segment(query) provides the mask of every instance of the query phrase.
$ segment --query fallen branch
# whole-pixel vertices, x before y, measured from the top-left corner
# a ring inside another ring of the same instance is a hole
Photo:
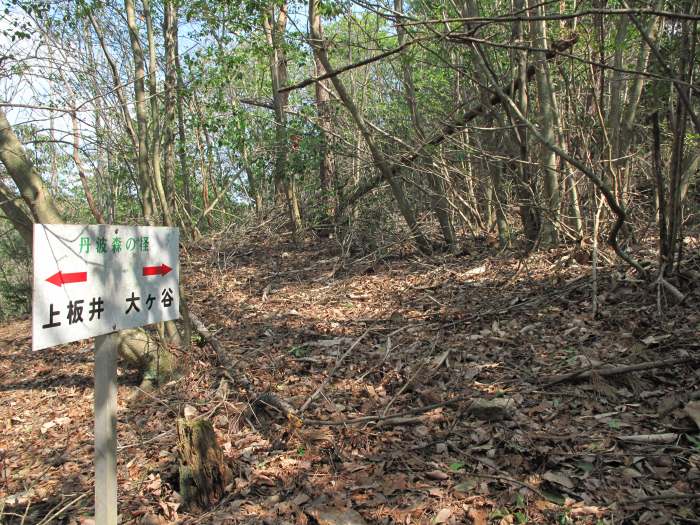
[[[548,497],[542,492],[532,485],[522,481],[509,477],[502,475],[495,475],[479,474],[470,472],[466,472],[464,475],[479,478],[490,479],[503,482],[514,484],[521,487],[531,491],[545,501]]]
[[[200,335],[214,350],[220,363],[224,369],[224,374],[233,384],[237,384],[243,387],[247,392],[251,392],[253,386],[243,374],[236,371],[235,363],[230,359],[228,354],[220,343],[198,317],[190,312],[190,318],[193,326]],[[250,410],[254,412],[258,406],[269,407],[273,407],[283,414],[286,418],[300,425],[296,410],[288,403],[269,392],[266,392],[257,396],[250,404]]]
[[[647,496],[635,500],[627,501],[622,500],[616,502],[625,505],[633,505],[651,502],[664,501],[683,500],[687,499],[692,500],[700,499],[700,493],[672,493],[668,494],[662,494],[654,496]]]
[[[49,523],[57,518],[71,507],[75,505],[80,501],[85,498],[88,494],[85,493],[78,496],[70,501],[58,510],[54,512],[53,510],[46,515],[42,520],[37,523],[37,525],[45,525]]]
[[[286,417],[296,416],[297,412],[295,408],[292,405],[269,392],[266,392],[257,397],[250,405],[253,412],[258,406],[267,407],[271,407],[277,410]]]
[[[664,433],[660,434],[643,434],[623,436],[618,436],[617,439],[623,442],[637,444],[657,444],[655,445],[670,444],[676,442],[679,438],[679,434],[673,433]]]
[[[210,345],[215,352],[220,363],[224,369],[224,373],[233,384],[238,384],[248,391],[252,389],[252,384],[243,375],[236,372],[235,365],[221,344],[198,317],[194,313],[190,312],[190,318],[192,325],[200,336]]]
[[[652,283],[651,282],[650,288],[656,287],[660,290],[661,286],[669,292],[675,297],[678,302],[683,302],[686,296],[676,287],[673,284],[666,280],[664,276],[666,264],[665,263],[661,265],[657,279]]]
[[[691,362],[700,361],[700,357],[696,356],[687,357],[641,363],[634,365],[622,365],[607,367],[588,367],[574,372],[546,377],[543,381],[548,386],[572,380],[585,379],[589,378],[594,374],[601,376],[607,376],[623,374],[631,372],[647,370]]]
[[[298,412],[303,413],[321,392],[331,379],[344,360],[350,353],[361,341],[369,332],[368,328],[358,339],[356,339],[346,352],[337,360],[334,368],[329,373],[321,384],[305,402]]]
[[[309,426],[342,426],[378,422],[395,422],[401,419],[416,415],[425,413],[435,409],[464,402],[468,402],[473,403],[473,398],[466,396],[459,396],[446,401],[436,403],[404,412],[385,416],[381,415],[366,416],[357,418],[331,421],[323,420],[304,420],[303,423]]]

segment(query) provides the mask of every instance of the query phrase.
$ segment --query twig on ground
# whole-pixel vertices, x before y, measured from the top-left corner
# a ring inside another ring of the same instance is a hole
[[[388,411],[397,399],[412,385],[414,381],[422,371],[427,364],[430,360],[430,358],[426,358],[420,363],[416,369],[413,374],[402,386],[398,391],[387,404],[382,412],[382,416],[386,417]],[[431,352],[435,348],[438,339],[435,337],[431,346]]]
[[[404,326],[391,332],[391,333],[387,335],[386,346],[386,350],[382,359],[380,363],[370,368],[365,372],[357,378],[361,381],[368,375],[373,371],[381,367],[386,361],[391,351],[395,348],[392,344],[391,338],[396,334],[402,331],[411,325],[404,325]]]
[[[468,472],[470,473],[465,473],[466,475],[480,478],[491,479],[511,483],[527,489],[529,490],[544,500],[547,500],[547,498],[542,492],[532,485],[522,481],[502,475],[495,475],[479,474]]]
[[[626,443],[656,445],[665,445],[677,442],[680,436],[676,433],[662,433],[660,434],[644,434],[621,436],[616,437],[618,440]]]
[[[657,361],[647,362],[634,365],[622,365],[607,367],[586,368],[570,373],[554,375],[544,378],[542,382],[549,386],[567,381],[590,378],[594,374],[601,376],[608,376],[621,374],[658,368],[691,362],[700,361],[700,357],[696,356],[689,356],[687,357]]]
[[[436,403],[415,409],[399,413],[386,416],[380,415],[367,416],[350,419],[333,421],[319,420],[304,420],[304,424],[310,426],[341,426],[376,422],[380,421],[393,420],[419,414],[425,413],[437,408],[448,406],[467,401],[472,402],[472,398],[467,396],[459,396],[443,402]]]
[[[45,525],[57,518],[67,510],[76,504],[88,495],[86,492],[73,499],[66,504],[57,511],[53,513],[53,509],[40,521],[36,525]]]
[[[178,415],[177,411],[170,406],[163,400],[136,385],[135,389],[142,394],[165,407],[165,408],[171,412],[177,417]]]
[[[693,500],[700,499],[700,493],[679,493],[675,494],[664,494],[660,495],[643,497],[635,500],[627,501],[619,501],[619,503],[626,506],[645,503],[658,501],[679,500],[686,499]]]
[[[661,308],[660,299],[661,289],[664,288],[674,296],[679,303],[685,300],[685,295],[681,291],[668,281],[664,277],[666,262],[660,267],[657,279],[652,283],[651,283],[650,287],[657,287],[659,300],[657,302],[657,307],[659,310],[659,314],[661,314]]]
[[[300,409],[298,413],[302,414],[321,392],[323,389],[329,382],[344,360],[364,338],[368,334],[370,330],[367,328],[359,338],[355,340],[345,353],[337,360],[333,369],[329,372],[324,380],[313,393],[305,402]]]
[[[226,376],[234,385],[238,384],[248,391],[253,387],[250,381],[242,374],[237,373],[235,369],[235,364],[230,358],[228,354],[216,338],[204,324],[194,313],[190,312],[190,319],[194,328],[200,335],[214,350],[220,363],[224,367]]]

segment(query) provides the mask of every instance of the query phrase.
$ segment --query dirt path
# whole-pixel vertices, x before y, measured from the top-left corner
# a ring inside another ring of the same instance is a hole
[[[224,396],[213,350],[203,342],[184,357],[186,372],[182,379],[128,402],[138,382],[124,375],[120,389],[119,440],[120,510],[126,523],[323,523],[333,515],[374,523],[679,523],[698,516],[699,500],[685,496],[700,492],[700,448],[696,428],[681,408],[697,391],[697,372],[692,364],[547,386],[543,377],[597,363],[629,364],[696,355],[700,316],[696,294],[658,320],[655,296],[632,282],[603,275],[600,317],[592,319],[586,266],[555,267],[563,253],[543,254],[525,261],[486,253],[440,260],[359,261],[343,266],[329,247],[304,250],[253,242],[189,251],[182,262],[191,309],[207,324],[253,387],[249,391],[230,383]],[[39,523],[49,510],[71,504],[58,519],[68,523],[85,522],[92,501],[92,351],[84,342],[31,354],[28,320],[0,327],[0,501],[5,501],[4,518],[8,523]],[[174,416],[186,404],[211,417],[236,476],[224,505],[197,519],[178,508]],[[304,411],[301,425],[271,409],[247,410],[251,401],[266,391]],[[631,444],[620,439],[635,434],[677,434],[668,444]],[[470,402],[475,399],[508,405],[489,421]]]

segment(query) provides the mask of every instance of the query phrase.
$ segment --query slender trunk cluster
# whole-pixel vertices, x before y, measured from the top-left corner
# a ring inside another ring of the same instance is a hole
[[[652,213],[659,232],[659,259],[667,271],[679,270],[685,227],[697,215],[688,213],[700,158],[694,139],[700,128],[694,89],[698,2],[687,0],[672,5],[660,0],[645,8],[594,0],[589,12],[560,1],[553,4],[514,0],[503,6],[469,0],[432,7],[395,0],[388,12],[340,13],[316,0],[308,4],[309,39],[304,39],[286,1],[234,9],[228,4],[209,5],[206,16],[187,11],[203,37],[200,49],[179,54],[178,0],[123,0],[126,27],[110,2],[75,16],[81,30],[76,47],[63,40],[65,25],[52,11],[36,22],[49,63],[64,62],[50,90],[46,116],[50,128],[43,135],[30,124],[19,131],[36,135],[38,166],[51,174],[51,187],[58,195],[67,165],[82,187],[83,207],[76,216],[182,226],[189,238],[202,236],[254,210],[256,220],[275,220],[273,201],[283,206],[296,242],[313,233],[330,239],[337,232],[343,250],[412,244],[427,255],[443,249],[460,254],[472,243],[497,241],[501,247],[533,249],[572,242],[585,251],[593,225],[608,234],[613,251],[637,269],[645,270],[627,251],[645,212]],[[42,205],[44,187],[32,189],[31,181],[20,188],[21,202],[10,187],[0,186],[3,211],[26,238],[28,217],[52,205]],[[63,137],[52,128],[60,126],[64,114],[70,131]]]

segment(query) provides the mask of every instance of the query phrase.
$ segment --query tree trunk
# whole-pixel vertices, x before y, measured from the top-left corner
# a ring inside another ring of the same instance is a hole
[[[178,153],[180,165],[180,175],[183,182],[183,189],[185,204],[185,208],[188,214],[192,214],[191,199],[192,201],[190,182],[190,176],[187,163],[186,142],[185,125],[183,108],[184,86],[179,58],[179,54],[178,39],[176,34],[174,41],[175,47],[175,62],[177,78],[177,87],[176,98],[179,142],[178,147]]]
[[[503,248],[507,247],[510,242],[509,228],[505,211],[505,192],[502,179],[503,171],[503,164],[499,162],[491,171],[492,184],[493,190],[493,202],[495,213],[495,217],[499,242],[499,246]]]
[[[16,195],[0,181],[0,198],[2,201],[0,205],[6,217],[18,232],[27,246],[31,248],[33,244],[32,239],[33,233],[32,226],[33,222],[31,217],[18,202],[22,199]]]
[[[21,196],[31,212],[35,222],[46,224],[55,224],[63,222],[61,215],[45,186],[44,182],[34,167],[24,148],[13,131],[3,111],[0,108],[0,160],[5,166],[8,173],[18,187]]]
[[[559,217],[561,200],[555,151],[542,146],[541,163],[544,169],[544,210],[540,234],[542,243],[548,246],[556,245],[558,241]],[[536,61],[536,79],[542,135],[547,143],[555,143],[556,136],[553,93],[547,64],[545,51],[535,51]],[[536,48],[543,50],[547,48],[546,22],[542,20],[532,20],[531,25],[531,32]],[[536,9],[536,15],[540,17],[544,16],[544,10],[541,4]]]
[[[681,262],[682,238],[681,232],[683,224],[682,213],[682,180],[684,161],[684,152],[687,139],[686,133],[688,109],[681,99],[684,94],[687,101],[690,97],[690,90],[688,84],[692,77],[695,59],[694,52],[696,32],[692,31],[692,45],[691,41],[691,32],[688,21],[681,21],[681,56],[678,67],[680,80],[685,84],[676,87],[679,91],[677,96],[673,122],[674,128],[670,171],[669,199],[667,212],[668,224],[668,256],[669,268],[675,262],[678,268]],[[690,6],[687,1],[684,6],[690,13]]]
[[[209,509],[223,497],[226,486],[231,476],[230,471],[224,461],[223,453],[219,445],[211,422],[205,419],[193,420],[178,419],[177,425],[178,433],[178,447],[180,462],[180,482],[179,491],[184,505],[188,510],[196,512]]]
[[[330,91],[331,81],[323,80],[315,83],[315,99],[317,107],[318,125],[320,132],[319,157],[319,176],[321,191],[322,225],[322,230],[330,229],[335,213],[335,199],[333,195],[333,189],[336,181],[335,160],[333,149],[333,137],[332,110],[330,100]],[[315,72],[317,77],[327,73],[322,61],[314,54]],[[323,38],[323,30],[319,14],[315,12],[316,18],[309,22]]]
[[[609,122],[613,129],[614,142],[612,144],[612,154],[610,160],[611,171],[616,192],[616,198],[620,204],[625,205],[626,196],[624,188],[629,175],[627,171],[629,162],[628,157],[628,152],[633,142],[634,135],[633,130],[646,78],[642,73],[647,71],[650,53],[650,46],[642,44],[639,49],[635,70],[641,72],[635,76],[629,89],[626,104],[622,104],[622,97],[617,101],[622,107],[617,110],[622,116],[616,121],[612,121],[612,116]],[[642,28],[651,42],[655,41],[659,26],[657,17],[653,16],[649,20],[646,28]],[[654,9],[659,11],[663,6],[664,0],[657,0]],[[612,104],[617,100],[611,100]]]
[[[137,120],[137,133],[138,147],[137,170],[141,192],[141,200],[144,218],[148,224],[152,224],[154,211],[153,204],[153,194],[149,169],[148,128],[148,122],[145,89],[145,70],[143,49],[140,42],[139,31],[136,21],[136,16],[134,0],[124,0],[132,52],[134,60],[134,83],[135,105]]]
[[[421,252],[428,254],[432,253],[432,245],[422,232],[415,217],[413,210],[406,196],[399,179],[399,167],[389,164],[387,159],[377,146],[362,115],[352,99],[338,75],[333,75],[331,80],[342,102],[352,117],[370,151],[375,164],[382,176],[389,184],[399,209],[407,224],[414,241]],[[333,70],[327,55],[325,40],[317,31],[315,27],[310,25],[311,34],[310,42],[315,54],[329,73]],[[318,0],[309,0],[309,20],[317,20]]]
[[[514,156],[520,160],[514,167],[513,171],[518,175],[517,192],[519,204],[519,212],[523,226],[523,230],[528,248],[533,248],[536,244],[539,237],[540,225],[540,215],[536,200],[535,185],[530,164],[529,134],[525,125],[511,118],[514,125],[514,130],[513,134],[515,146]],[[528,92],[528,73],[527,50],[516,50],[517,62],[517,80],[520,85],[517,96],[517,106],[523,114],[527,116],[529,103]],[[513,26],[513,33],[514,41],[521,45],[527,45],[522,21],[514,21]],[[525,0],[515,0],[514,6],[516,11],[522,12],[525,6]]]
[[[4,113],[0,109],[0,160],[18,187],[21,195],[31,211],[35,222],[46,224],[60,224],[64,222],[50,195],[46,190],[44,182],[36,171],[24,148],[15,135]],[[168,380],[176,373],[177,365],[176,357],[142,330],[124,330],[119,333],[119,354],[131,365],[135,366],[144,373],[144,386],[149,386],[155,383],[159,384]],[[26,226],[18,219],[18,228],[24,239],[29,241],[30,251],[32,246],[31,237],[27,238]]]
[[[173,222],[170,211],[175,189],[175,134],[174,136],[177,83],[176,44],[178,31],[177,26],[177,9],[176,0],[165,0],[164,6],[163,30],[165,47],[165,66],[164,101],[164,135],[163,139],[164,151],[164,181],[170,195],[170,200],[164,194],[162,203],[166,225],[173,226]]]
[[[450,251],[457,252],[457,246],[455,233],[450,214],[450,208],[445,189],[445,181],[428,166],[427,171],[428,182],[430,189],[430,201],[432,210],[438,220],[444,240]],[[415,132],[420,142],[425,141],[425,125],[417,107],[416,92],[411,67],[405,51],[401,55],[402,72],[404,87],[404,96],[406,100]],[[405,41],[406,30],[402,24],[404,19],[401,15],[403,14],[403,0],[394,0],[394,11],[398,15],[397,19],[396,28],[399,46],[403,45]]]
[[[275,160],[273,177],[275,185],[275,194],[284,197],[288,210],[294,238],[297,242],[302,228],[301,216],[295,190],[294,175],[288,172],[288,152],[289,146],[286,114],[289,96],[289,92],[280,92],[279,89],[287,83],[287,61],[284,43],[287,20],[287,2],[283,1],[275,18],[275,5],[268,7],[263,20],[263,27],[270,50],[270,66],[273,94],[273,103],[275,115]]]
[[[161,165],[161,124],[158,100],[158,91],[156,71],[157,67],[156,47],[151,12],[150,0],[142,0],[144,14],[147,30],[147,37],[149,53],[149,73],[148,78],[151,115],[151,129],[150,160],[152,168],[151,179],[160,203],[165,225],[172,226],[172,221],[164,192]],[[168,107],[167,102],[162,105],[167,114]]]

